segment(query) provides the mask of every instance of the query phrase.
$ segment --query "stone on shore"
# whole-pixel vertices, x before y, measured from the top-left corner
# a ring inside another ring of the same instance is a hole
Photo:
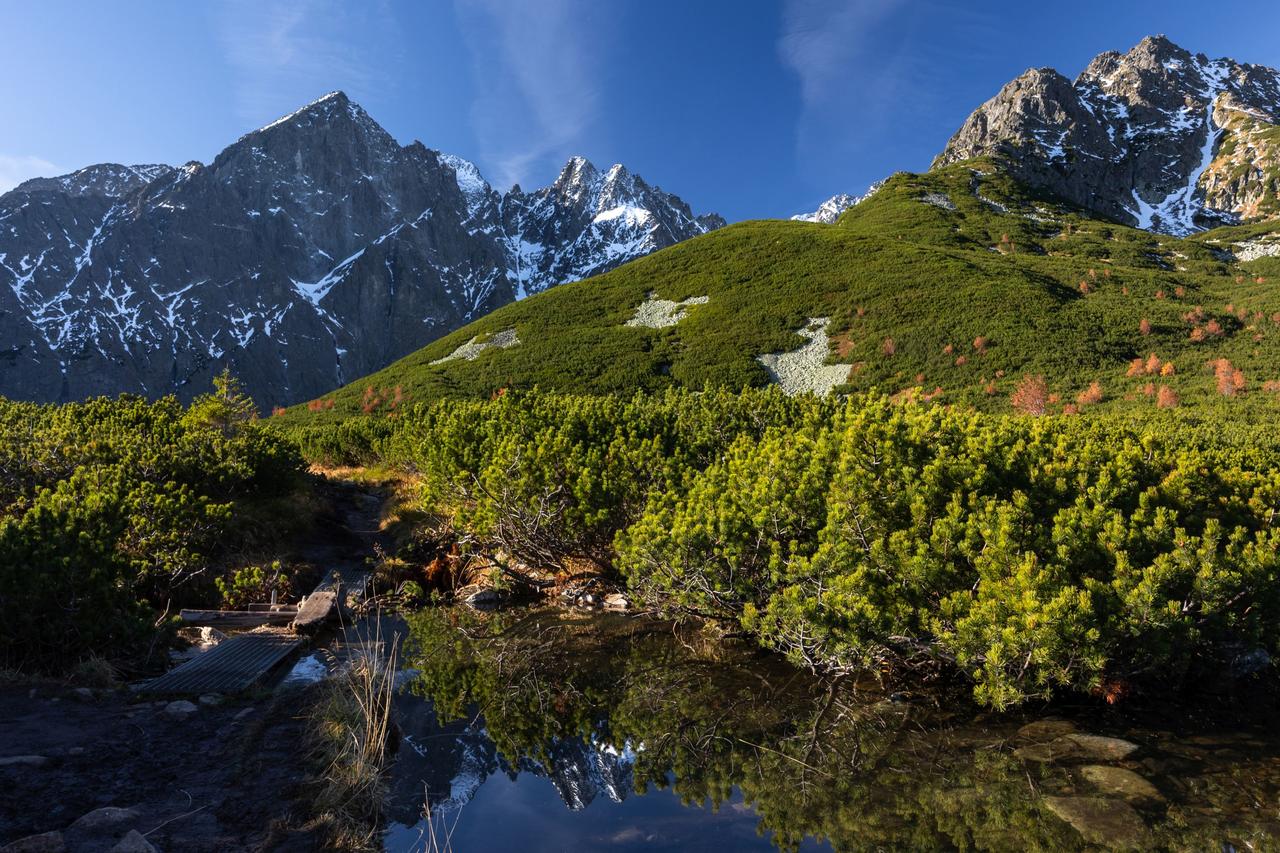
[[[197,712],[198,709],[196,705],[186,700],[176,700],[166,704],[164,708],[164,713],[169,716],[184,719],[192,714]]]

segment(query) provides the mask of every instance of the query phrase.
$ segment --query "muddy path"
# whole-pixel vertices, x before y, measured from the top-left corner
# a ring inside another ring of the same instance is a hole
[[[317,768],[308,757],[310,715],[324,687],[284,685],[236,697],[187,697],[189,706],[138,697],[124,685],[110,689],[92,689],[54,681],[0,683],[0,852],[15,849],[109,851],[133,830],[160,851],[315,850],[324,845],[324,830],[311,824],[308,789]],[[364,565],[385,542],[377,526],[382,496],[370,489],[340,481],[318,480],[315,486],[325,505],[313,535],[301,542],[282,543],[282,554],[314,564],[318,571]],[[18,840],[50,832],[39,847]]]

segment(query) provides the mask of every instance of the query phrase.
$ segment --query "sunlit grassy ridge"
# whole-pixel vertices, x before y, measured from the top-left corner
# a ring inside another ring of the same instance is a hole
[[[1083,406],[1154,408],[1162,385],[1166,404],[1196,405],[1220,401],[1224,358],[1235,407],[1254,414],[1274,411],[1277,396],[1261,386],[1280,377],[1280,297],[1274,288],[1280,260],[1271,257],[1239,265],[1228,252],[1232,243],[1276,228],[1275,224],[1219,230],[1184,240],[1103,222],[1033,195],[988,163],[977,161],[919,175],[901,173],[833,226],[787,221],[747,221],[680,244],[586,281],[567,284],[503,308],[380,371],[284,416],[286,420],[330,420],[365,413],[386,415],[414,401],[487,397],[502,388],[541,388],[586,393],[624,393],[676,384],[694,388],[760,386],[771,380],[755,356],[803,346],[798,331],[809,317],[831,317],[832,362],[849,363],[848,389],[915,393],[995,411],[1010,409],[1012,393],[1027,374],[1044,376],[1050,411],[1081,405],[1076,398],[1097,381]],[[672,300],[709,296],[674,327],[656,329],[625,326],[649,293]],[[480,340],[514,329],[519,345],[432,365],[478,335]]]

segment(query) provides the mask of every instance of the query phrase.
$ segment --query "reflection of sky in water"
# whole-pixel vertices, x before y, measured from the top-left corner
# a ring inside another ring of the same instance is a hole
[[[743,802],[739,787],[719,810],[685,804],[670,789],[633,793],[637,780],[679,777],[683,790],[700,793],[739,785],[754,796],[781,838],[810,836],[801,848],[1079,850],[1096,838],[1098,844],[1134,849],[1273,849],[1280,744],[1272,721],[1196,723],[1175,734],[1101,705],[1051,717],[974,714],[972,708],[944,692],[895,698],[851,680],[824,680],[734,641],[708,642],[677,635],[665,624],[604,618],[572,621],[557,613],[513,613],[463,626],[482,640],[452,643],[454,612],[418,614],[416,628],[424,649],[413,660],[423,677],[395,698],[401,734],[384,811],[390,828],[385,844],[394,853],[450,849],[459,851],[773,850],[769,836],[758,836],[759,814]],[[434,839],[420,817],[429,791],[434,819]],[[441,723],[435,703],[457,717]],[[831,845],[811,840],[814,833],[831,834]]]
[[[325,678],[328,673],[328,667],[318,655],[314,654],[302,658],[294,665],[282,682],[286,685],[297,685],[314,683]]]
[[[457,853],[497,850],[548,851],[585,851],[599,848],[698,851],[776,850],[767,838],[757,835],[758,818],[735,789],[733,802],[723,803],[719,811],[684,805],[672,791],[651,789],[645,796],[630,795],[619,804],[601,796],[580,812],[569,811],[549,779],[522,772],[515,781],[500,773],[489,776],[470,802],[456,812],[437,818],[435,832],[440,849],[445,849],[445,835]],[[409,827],[394,824],[385,835],[386,850],[398,853],[431,849],[424,825]],[[809,851],[829,849],[808,839],[801,849]]]

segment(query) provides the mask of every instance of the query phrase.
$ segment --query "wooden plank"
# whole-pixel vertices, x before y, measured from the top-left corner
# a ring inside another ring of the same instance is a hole
[[[160,677],[142,685],[139,690],[146,693],[165,694],[238,693],[257,685],[276,667],[301,645],[301,640],[291,635],[277,632],[252,632],[238,635],[220,643],[212,649],[179,666]]]
[[[337,615],[338,601],[338,592],[335,588],[318,589],[301,602],[292,624],[295,631],[307,631],[315,628]]]
[[[250,628],[265,625],[287,625],[292,621],[297,611],[296,607],[274,611],[263,610],[251,611],[227,611],[183,609],[178,616],[184,623],[194,626],[214,626],[228,628]]]
[[[292,623],[293,630],[302,632],[310,631],[337,617],[352,596],[358,599],[363,598],[372,579],[372,573],[363,569],[333,570],[299,605],[297,614]]]

